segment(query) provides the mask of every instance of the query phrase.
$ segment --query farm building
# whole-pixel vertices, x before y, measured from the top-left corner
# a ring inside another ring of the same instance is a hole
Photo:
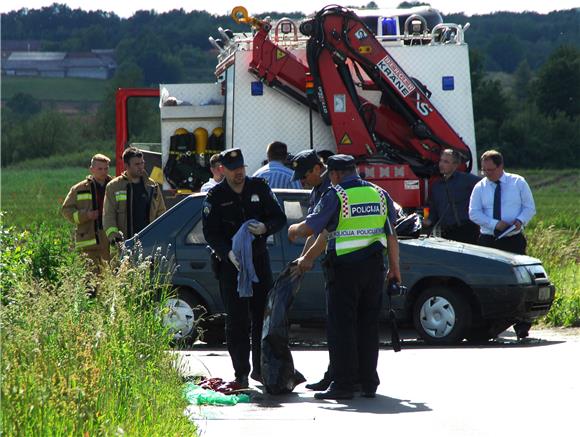
[[[109,79],[113,75],[117,65],[114,56],[114,50],[93,50],[89,52],[83,52],[79,53],[28,51],[14,51],[10,53],[3,52],[2,63],[2,74],[10,76],[70,77],[100,79]]]

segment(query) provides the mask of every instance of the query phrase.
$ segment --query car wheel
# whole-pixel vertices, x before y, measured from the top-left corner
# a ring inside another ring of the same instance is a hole
[[[197,338],[198,326],[201,318],[206,312],[205,308],[201,304],[195,293],[191,289],[185,288],[179,288],[176,295],[168,299],[166,304],[168,309],[163,318],[163,322],[173,333],[175,342],[194,342]]]
[[[471,324],[471,310],[469,304],[465,298],[456,291],[443,287],[432,287],[425,290],[420,294],[415,303],[413,308],[413,320],[416,329],[424,340],[429,344],[451,344],[459,342],[464,338]]]

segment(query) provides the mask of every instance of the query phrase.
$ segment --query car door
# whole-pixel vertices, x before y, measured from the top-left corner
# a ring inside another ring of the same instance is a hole
[[[326,319],[326,308],[325,285],[320,263],[322,256],[315,261],[314,268],[310,271],[305,273],[302,279],[300,290],[296,296],[291,312],[290,316],[292,320],[309,321],[320,321]],[[278,234],[281,238],[284,257],[286,264],[299,257],[304,247],[305,238],[300,238],[294,242],[290,242],[287,237],[287,231],[289,226],[304,220],[308,209],[308,201],[309,193],[305,191],[303,192],[286,192],[278,194],[279,199],[284,209],[287,219],[287,226]]]

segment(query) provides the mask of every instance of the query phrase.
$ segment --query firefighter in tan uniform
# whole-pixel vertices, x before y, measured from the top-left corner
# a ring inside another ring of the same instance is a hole
[[[160,186],[153,180],[148,177],[145,170],[145,163],[142,152],[134,147],[128,147],[123,154],[123,159],[125,170],[121,175],[115,178],[107,185],[103,213],[103,226],[108,240],[111,244],[131,238],[151,222],[164,213],[166,209]]]
[[[63,215],[67,220],[76,225],[75,240],[76,248],[84,252],[93,262],[97,271],[101,263],[106,262],[110,259],[109,244],[103,228],[103,208],[106,185],[113,179],[108,175],[110,159],[106,155],[98,154],[92,157],[89,169],[91,174],[84,180],[74,185],[70,190],[62,206],[61,211]]]

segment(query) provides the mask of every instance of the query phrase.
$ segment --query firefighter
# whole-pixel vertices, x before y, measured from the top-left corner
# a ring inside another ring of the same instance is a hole
[[[231,149],[221,152],[220,159],[226,180],[211,189],[208,193],[203,205],[202,223],[204,236],[217,258],[216,274],[219,279],[220,292],[226,312],[226,342],[235,372],[235,381],[231,383],[233,389],[248,388],[248,374],[255,380],[261,381],[261,335],[267,294],[272,286],[272,275],[267,245],[267,237],[279,231],[285,225],[286,217],[274,194],[264,179],[246,176],[243,156],[240,149]],[[233,238],[245,222],[252,219],[258,221],[246,227],[252,235],[254,241],[246,239],[244,244],[251,245],[252,259],[238,259],[232,250]],[[238,285],[238,273],[242,267],[247,273],[249,262],[253,265],[258,281],[246,289],[247,293],[240,293]],[[250,375],[250,348],[252,353],[252,371]],[[251,327],[251,349],[250,346],[250,325]]]
[[[134,147],[128,147],[123,154],[123,159],[125,171],[119,176],[110,181],[106,188],[103,215],[103,225],[109,242],[113,244],[130,238],[141,230],[151,222],[164,213],[166,209],[160,185],[152,179],[147,176],[145,169],[145,163],[142,152]]]
[[[333,187],[328,190],[305,221],[290,226],[288,234],[290,240],[328,231],[327,254],[323,263],[327,282],[328,310],[328,340],[331,366],[333,370],[333,380],[327,390],[315,394],[316,399],[349,399],[353,397],[354,383],[359,379],[363,397],[374,398],[379,381],[376,369],[379,345],[379,314],[382,307],[382,298],[385,275],[383,249],[387,246],[389,263],[387,278],[400,283],[399,252],[397,238],[388,218],[388,205],[386,193],[382,189],[360,179],[356,171],[354,158],[347,155],[336,155],[329,158],[327,165]],[[320,254],[309,251],[306,256],[311,257],[310,262]]]
[[[103,230],[103,206],[106,186],[112,180],[108,173],[110,160],[106,155],[97,154],[92,157],[89,169],[91,174],[71,188],[62,205],[61,212],[66,219],[76,225],[75,238],[76,248],[84,252],[93,263],[94,269],[98,272],[102,263],[109,261],[110,257],[108,241]]]

